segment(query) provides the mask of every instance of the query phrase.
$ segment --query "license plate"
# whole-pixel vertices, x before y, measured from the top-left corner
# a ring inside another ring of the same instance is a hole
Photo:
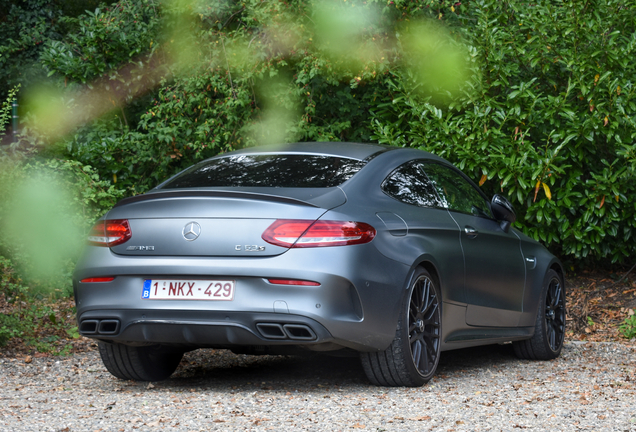
[[[232,301],[234,296],[235,288],[235,281],[227,280],[176,280],[154,279],[152,280],[144,280],[142,295],[142,299],[197,300]]]

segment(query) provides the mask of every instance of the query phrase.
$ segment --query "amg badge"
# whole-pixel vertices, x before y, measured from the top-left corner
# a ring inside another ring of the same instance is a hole
[[[131,251],[153,251],[155,250],[155,246],[128,246],[126,249],[126,250]]]

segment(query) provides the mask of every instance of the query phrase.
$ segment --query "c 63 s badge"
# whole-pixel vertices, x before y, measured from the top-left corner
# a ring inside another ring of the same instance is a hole
[[[153,251],[155,250],[155,246],[128,246],[126,249],[126,250],[131,251]]]
[[[236,251],[240,251],[242,250],[248,252],[258,252],[265,251],[266,247],[265,246],[253,245],[236,245],[235,248]]]

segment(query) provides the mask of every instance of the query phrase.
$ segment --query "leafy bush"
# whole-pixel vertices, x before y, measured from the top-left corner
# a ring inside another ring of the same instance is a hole
[[[619,328],[620,333],[627,339],[632,339],[636,337],[636,315],[631,315],[625,319],[623,323]]]
[[[636,198],[636,132],[635,63],[630,60],[636,53],[636,10],[614,0],[596,3],[567,1],[558,5],[548,1],[535,2],[532,6],[520,2],[485,0],[466,3],[451,9],[451,2],[442,2],[441,15],[454,15],[460,24],[455,30],[468,44],[473,76],[462,96],[455,98],[447,106],[433,104],[417,92],[418,83],[408,74],[392,71],[391,99],[374,109],[374,138],[382,143],[423,148],[451,160],[475,179],[490,193],[502,193],[516,203],[519,225],[529,236],[541,241],[560,255],[577,259],[605,259],[620,263],[635,253],[636,208],[632,205]]]
[[[6,129],[7,124],[11,121],[12,117],[12,103],[16,96],[18,92],[20,86],[19,84],[9,91],[7,98],[3,103],[0,109],[0,136]]]
[[[114,118],[102,119],[79,131],[67,142],[69,157],[96,168],[103,177],[112,178],[119,189],[125,190],[130,194],[142,193],[155,186],[170,175],[201,159],[232,148],[232,144],[240,145],[240,130],[250,116],[250,90],[234,82],[233,92],[228,80],[213,73],[203,73],[198,76],[179,79],[161,89],[154,98],[153,103],[139,119],[140,131],[132,131],[126,127],[118,128]]]
[[[93,12],[87,11],[78,17],[62,17],[59,24],[67,26],[69,30],[64,40],[47,40],[40,56],[42,64],[49,69],[49,76],[55,73],[61,74],[71,82],[85,83],[110,71],[109,80],[113,83],[113,91],[119,91],[119,84],[134,86],[135,82],[118,82],[119,77],[114,69],[135,59],[142,54],[151,54],[156,46],[157,33],[159,18],[153,2],[146,0],[121,2],[108,6],[103,4]]]
[[[77,332],[67,318],[68,313],[56,313],[45,300],[72,295],[71,275],[81,244],[94,220],[114,205],[117,200],[123,196],[123,192],[115,189],[111,183],[100,179],[95,170],[76,161],[68,160],[47,159],[39,161],[5,155],[0,161],[0,254],[0,300],[5,304],[11,305],[10,310],[0,314],[0,347],[13,338],[20,338],[40,351],[59,353],[71,348],[63,339],[75,336]],[[33,238],[20,231],[21,235],[16,237],[13,233],[12,221],[20,226],[29,225]],[[23,186],[34,180],[42,178],[43,182],[30,183],[36,189]],[[26,191],[16,197],[15,191]]]
[[[49,302],[37,299],[28,299],[24,307],[14,307],[12,313],[0,313],[0,346],[6,346],[11,339],[17,339],[25,345],[31,347],[40,352],[45,352],[57,355],[65,355],[69,353],[72,347],[71,341],[80,337],[75,323],[73,310],[65,306],[59,309]]]
[[[10,303],[18,301],[28,292],[28,288],[23,285],[20,277],[16,273],[12,262],[4,257],[0,256],[0,293],[4,293],[4,300]]]
[[[75,18],[60,20],[66,36],[45,42],[41,60],[61,87],[75,87],[98,78],[112,86],[114,96],[135,95],[144,78],[144,68],[136,69],[137,58],[158,58],[167,69],[157,88],[122,111],[94,121],[66,139],[66,156],[94,168],[101,179],[108,179],[127,194],[142,193],[194,161],[240,147],[271,142],[317,140],[375,141],[392,145],[418,147],[446,157],[476,179],[488,194],[503,193],[515,203],[518,213],[517,226],[561,256],[578,262],[623,261],[634,254],[636,181],[636,104],[633,81],[636,65],[632,60],[636,46],[636,10],[617,0],[594,3],[567,1],[558,4],[545,0],[531,3],[489,0],[418,2],[409,1],[287,2],[205,2],[197,0],[155,3],[149,0],[134,0],[112,4]],[[429,20],[447,24],[447,31]]]
[[[378,94],[376,86],[359,83],[362,78],[372,80],[376,71],[345,72],[335,67],[333,62],[302,50],[302,44],[308,42],[311,35],[302,34],[298,51],[278,52],[276,46],[281,40],[265,38],[260,32],[266,27],[286,30],[285,23],[299,17],[290,5],[265,6],[253,1],[243,7],[227,4],[209,4],[182,12],[180,2],[165,4],[160,15],[168,16],[166,28],[171,31],[177,13],[189,13],[196,22],[191,30],[195,37],[198,59],[187,72],[174,65],[175,77],[163,82],[158,90],[148,97],[149,103],[141,114],[128,122],[130,128],[120,122],[114,114],[98,120],[76,132],[67,142],[67,156],[95,167],[103,178],[112,178],[118,187],[132,194],[144,192],[162,180],[200,159],[242,147],[273,142],[304,140],[353,140],[368,141],[371,133],[367,120],[369,107]],[[70,76],[51,61],[46,61],[51,69],[77,80],[77,76]],[[167,42],[161,47],[163,53],[175,51],[175,46]],[[260,39],[250,46],[245,37]],[[298,4],[296,9],[306,10],[306,6]],[[186,27],[191,25],[191,20],[186,20]],[[92,16],[79,19],[92,20]]]
[[[114,205],[123,194],[107,181],[101,180],[92,168],[75,161],[51,159],[40,161],[30,161],[26,159],[6,158],[0,165],[0,256],[10,259],[19,276],[33,293],[57,290],[67,295],[71,292],[70,275],[84,238],[94,220]],[[27,224],[31,229],[26,233],[18,228]]]
[[[26,287],[21,284],[21,279],[16,275],[10,260],[0,256],[0,294],[5,302],[10,303],[17,303],[21,306],[21,302],[28,290]],[[20,327],[20,318],[11,314],[0,313],[0,346],[4,346],[8,340],[21,334]]]
[[[62,11],[54,0],[32,0],[22,1],[0,0],[0,99],[5,99],[9,91],[20,83],[24,87],[29,83],[42,78],[45,74],[39,63],[39,54],[44,42],[58,34],[56,23],[62,15]]]
[[[0,346],[5,346],[9,340],[22,334],[20,330],[21,323],[19,317],[12,315],[7,315],[3,313],[0,313]]]

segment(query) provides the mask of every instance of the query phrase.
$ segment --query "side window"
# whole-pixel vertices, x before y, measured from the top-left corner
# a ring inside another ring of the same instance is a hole
[[[493,218],[487,202],[482,196],[466,179],[453,169],[437,163],[427,163],[422,165],[422,168],[438,192],[444,207],[454,211]]]
[[[390,174],[384,181],[382,185],[382,189],[385,194],[404,203],[423,207],[444,208],[444,207],[437,194],[434,187],[424,174],[419,168],[420,163],[416,162],[410,162],[399,167]]]

